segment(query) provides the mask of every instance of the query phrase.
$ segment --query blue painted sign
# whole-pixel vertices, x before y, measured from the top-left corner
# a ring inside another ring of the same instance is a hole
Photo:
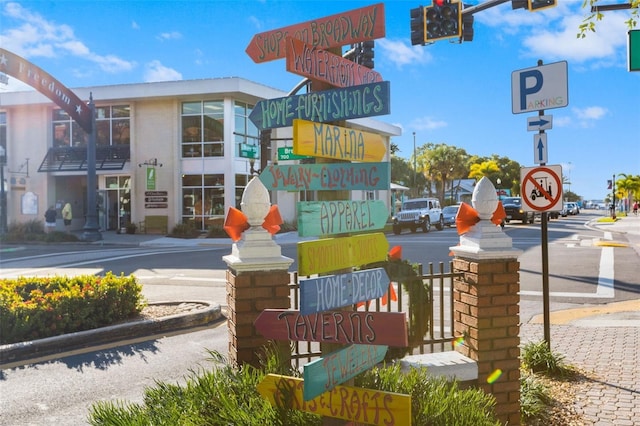
[[[297,202],[298,216],[298,232],[300,236],[315,236],[362,232],[383,229],[389,216],[389,211],[382,200],[333,200],[331,201],[303,202]]]
[[[383,361],[385,355],[388,349],[387,345],[364,345],[354,344],[324,356],[305,365],[303,373],[304,382],[303,395],[304,400],[308,401],[326,392],[330,391],[340,384],[373,367],[377,364]]]
[[[304,315],[331,310],[379,298],[385,295],[389,288],[390,280],[384,268],[376,268],[340,274],[324,276],[300,280],[300,313]]]
[[[379,163],[335,163],[284,165],[270,165],[259,176],[260,181],[270,190],[294,191],[311,190],[379,190],[389,189],[390,183],[389,163],[384,161]]]
[[[357,118],[385,115],[390,113],[390,83],[382,81],[361,85],[272,99],[261,100],[254,107],[249,117],[259,130],[293,126],[293,119],[302,119],[317,122],[324,122],[345,120]]]

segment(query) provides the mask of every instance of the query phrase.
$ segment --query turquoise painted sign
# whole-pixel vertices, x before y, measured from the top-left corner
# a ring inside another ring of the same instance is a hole
[[[389,81],[383,81],[348,87],[279,98],[262,100],[255,105],[249,117],[259,130],[286,127],[292,127],[294,119],[302,119],[315,122],[328,122],[390,114],[390,85]]]
[[[300,280],[300,313],[304,315],[331,310],[383,297],[389,288],[390,280],[384,268],[376,268],[335,275],[330,275]]]
[[[315,236],[362,232],[383,229],[389,216],[387,208],[382,200],[334,200],[336,201],[297,202],[298,216],[298,232],[300,236]]]
[[[269,165],[258,177],[268,190],[294,191],[311,190],[380,190],[389,189],[390,181],[389,162],[380,162],[378,163],[337,163],[282,165]]]
[[[377,364],[383,361],[385,355],[388,349],[387,345],[364,345],[354,344],[324,356],[305,365],[303,373],[304,380],[303,397],[306,402],[326,392],[330,391],[336,386],[373,367]]]

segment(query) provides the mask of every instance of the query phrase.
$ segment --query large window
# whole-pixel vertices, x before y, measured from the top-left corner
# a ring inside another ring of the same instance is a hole
[[[97,145],[130,145],[130,107],[127,105],[120,105],[118,106],[105,106],[96,108],[96,133]]]
[[[103,145],[130,145],[130,108],[127,104],[117,106],[106,106],[96,107],[96,143],[98,146]],[[53,111],[52,123],[53,127],[53,147],[59,147],[86,146],[88,141],[88,134],[64,111],[59,108]]]
[[[196,229],[206,230],[211,226],[217,223],[222,224],[224,220],[224,174],[206,174],[204,175],[182,175],[182,202],[183,208],[182,223],[192,223]]]
[[[253,152],[258,153],[260,152],[259,145],[259,132],[257,128],[249,118],[253,108],[252,105],[236,101],[234,104],[234,114],[235,118],[234,129],[234,137],[235,155],[239,157],[241,154],[241,150],[247,153]],[[253,147],[253,148],[244,147],[241,145],[247,145]],[[251,158],[256,158],[259,156],[257,155]]]
[[[224,101],[207,101],[185,102],[182,105],[181,117],[182,133],[182,157],[190,158],[201,157],[224,156]]]

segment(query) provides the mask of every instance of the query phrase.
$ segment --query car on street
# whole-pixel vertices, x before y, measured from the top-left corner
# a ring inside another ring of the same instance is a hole
[[[404,228],[408,228],[413,234],[419,229],[426,233],[430,231],[432,224],[439,230],[444,229],[444,219],[438,198],[418,198],[405,200],[402,204],[401,210],[392,218],[393,224],[393,231],[395,235],[399,235]]]
[[[523,223],[534,223],[535,217],[534,212],[528,212],[524,210],[522,205],[522,201],[520,197],[507,197],[501,199],[506,215],[505,223],[508,223],[513,220],[517,220]]]
[[[456,227],[456,216],[458,212],[460,205],[452,205],[444,207],[442,211],[444,221],[444,225],[450,227]]]
[[[563,207],[563,211],[561,213],[564,218],[568,215],[576,215],[580,213],[579,207],[577,203],[571,202],[566,202]]]

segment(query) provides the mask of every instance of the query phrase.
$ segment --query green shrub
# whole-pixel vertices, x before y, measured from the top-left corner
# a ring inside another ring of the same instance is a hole
[[[208,228],[207,234],[207,238],[223,238],[228,237],[228,235],[224,230],[223,226],[219,225],[213,225]]]
[[[547,408],[551,401],[548,388],[533,374],[523,370],[520,380],[520,411],[522,419],[526,421],[530,421],[534,419],[540,421],[544,421],[547,417]]]
[[[196,238],[200,235],[200,231],[195,228],[191,223],[181,223],[175,225],[171,231],[169,236],[177,238]]]
[[[20,277],[16,279],[0,279],[0,344],[6,344],[53,336],[106,326],[138,314],[144,306],[142,287],[133,276],[116,276],[109,272],[104,276],[84,275],[75,277],[57,276],[37,278]]]
[[[7,243],[36,242],[50,243],[69,242],[76,242],[80,240],[74,235],[66,232],[54,231],[48,234],[44,232],[43,222],[35,219],[25,222],[13,222],[8,225],[7,233],[1,236],[0,237],[0,241]]]
[[[551,376],[562,377],[570,374],[572,370],[564,364],[564,356],[560,354],[553,352],[546,341],[530,342],[523,347],[522,356],[523,367],[535,373],[542,373]]]
[[[257,386],[268,373],[281,373],[282,364],[280,360],[268,359],[260,370],[246,365],[238,369],[222,361],[222,357],[215,355],[214,360],[218,361],[215,368],[188,377],[184,386],[159,382],[153,388],[146,388],[143,403],[137,404],[120,401],[105,401],[94,404],[89,412],[89,423],[93,425],[187,425],[288,425],[293,426],[322,425],[322,418],[316,415],[297,410],[279,409],[270,405],[257,391]],[[440,425],[467,426],[499,425],[494,413],[495,399],[479,389],[459,390],[457,383],[427,376],[424,369],[413,369],[406,373],[401,371],[398,364],[389,367],[375,368],[355,378],[353,386],[412,395],[412,425]],[[300,373],[289,368],[288,375],[298,377]]]

